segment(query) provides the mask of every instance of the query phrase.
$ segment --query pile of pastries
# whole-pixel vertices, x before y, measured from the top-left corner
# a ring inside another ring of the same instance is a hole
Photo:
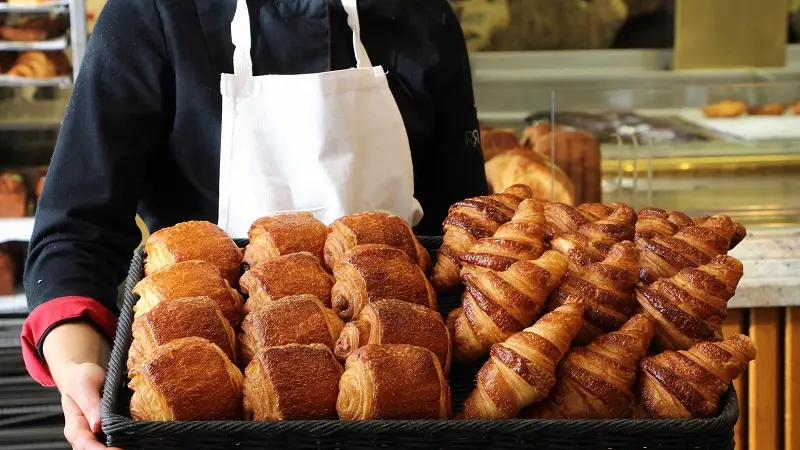
[[[250,244],[243,251],[216,225],[206,222],[186,222],[155,232],[146,243],[145,277],[132,291],[140,297],[134,307],[133,339],[128,358],[129,386],[134,392],[129,409],[134,419],[166,421],[172,420],[413,419],[443,419],[451,416],[450,390],[447,379],[451,355],[450,334],[437,310],[436,295],[426,275],[432,261],[404,220],[384,213],[365,213],[343,217],[328,227],[308,213],[283,213],[256,220],[249,231]]]
[[[152,234],[146,244],[145,278],[135,286],[133,340],[128,356],[132,418],[154,420],[445,419],[453,418],[448,375],[451,370],[470,370],[470,364],[481,365],[474,388],[457,418],[473,419],[550,418],[693,418],[715,416],[727,387],[757,355],[752,342],[744,335],[722,337],[721,326],[742,273],[742,264],[726,253],[745,237],[746,229],[726,216],[692,218],[680,213],[647,208],[637,213],[625,204],[586,203],[577,207],[537,200],[527,185],[515,185],[503,192],[454,203],[444,224],[444,242],[432,269],[430,257],[404,220],[381,212],[347,215],[327,227],[308,213],[282,213],[254,221],[249,232],[250,243],[243,251],[218,227],[208,222],[184,222]],[[437,311],[437,294],[460,295],[462,303],[444,321]]]
[[[626,204],[583,204],[577,207],[531,199],[531,191],[521,184],[498,194],[470,199],[453,205],[444,225],[444,241],[431,280],[439,293],[464,290],[460,307],[449,314],[447,322],[452,334],[454,360],[471,362],[490,357],[477,374],[477,386],[465,402],[462,417],[491,419],[530,418],[608,419],[629,417],[672,418],[710,417],[717,413],[721,396],[757,353],[752,341],[745,335],[723,337],[721,327],[743,270],[742,263],[726,253],[746,237],[746,229],[726,216],[690,218],[684,214],[649,208],[637,213]]]
[[[554,127],[547,123],[536,123],[525,129],[523,134],[520,138],[513,129],[498,129],[485,126],[481,126],[481,137],[484,154],[486,175],[493,192],[499,193],[516,184],[524,184],[532,190],[533,198],[569,204],[575,204],[601,201],[601,187],[600,145],[597,139],[589,134],[570,127],[558,125]]]
[[[788,109],[795,115],[800,115],[800,100],[797,100],[794,104],[776,103],[761,104],[752,106],[742,101],[727,100],[716,103],[707,105],[703,108],[704,115],[709,118],[727,118],[738,117],[743,115],[758,116],[782,116]]]
[[[66,56],[63,52],[51,51],[27,51],[19,54],[9,66],[6,75],[28,78],[39,79],[51,78],[59,76],[64,76],[70,72],[70,63]]]

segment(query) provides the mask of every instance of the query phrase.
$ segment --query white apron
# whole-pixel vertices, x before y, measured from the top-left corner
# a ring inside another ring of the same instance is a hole
[[[422,208],[413,195],[414,184],[412,163],[408,139],[402,118],[388,85],[383,67],[373,67],[360,38],[360,28],[356,0],[342,0],[352,31],[357,67],[345,70],[311,74],[253,76],[249,17],[246,0],[239,0],[231,27],[234,47],[234,74],[221,74],[222,112],[219,194],[219,225],[234,238],[246,237],[252,221],[275,212],[309,211],[327,225],[344,215],[368,211],[382,211],[397,215],[413,226],[422,219]]]

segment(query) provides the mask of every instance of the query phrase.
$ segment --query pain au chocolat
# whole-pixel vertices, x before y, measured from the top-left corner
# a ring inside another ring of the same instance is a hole
[[[140,296],[133,309],[136,317],[146,313],[155,307],[159,302],[189,297],[205,296],[210,298],[216,302],[226,318],[234,328],[239,324],[243,300],[238,291],[231,287],[212,264],[204,261],[186,261],[166,266],[155,271],[137,283],[132,292]]]
[[[157,231],[148,238],[145,245],[145,252],[147,256],[144,273],[148,275],[163,267],[180,262],[194,260],[206,261],[214,265],[231,286],[237,287],[242,259],[242,252],[231,238],[219,227],[212,223],[204,221],[190,221],[181,223]]]

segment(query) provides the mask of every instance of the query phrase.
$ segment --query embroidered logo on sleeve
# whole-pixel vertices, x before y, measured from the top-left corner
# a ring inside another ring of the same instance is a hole
[[[468,145],[474,148],[478,148],[481,144],[480,130],[470,130],[465,132],[465,138],[467,145]]]

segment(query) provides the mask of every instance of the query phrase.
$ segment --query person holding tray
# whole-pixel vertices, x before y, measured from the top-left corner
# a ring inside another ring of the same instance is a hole
[[[152,231],[190,219],[216,222],[233,237],[244,237],[252,220],[278,211],[306,210],[327,224],[345,214],[367,211],[387,211],[403,218],[421,234],[439,234],[449,206],[457,200],[487,193],[467,50],[460,25],[447,0],[292,0],[274,1],[196,0],[188,3],[159,0],[110,0],[99,17],[69,103],[38,210],[24,277],[30,312],[21,336],[27,369],[38,382],[60,388],[66,422],[65,435],[75,449],[105,449],[92,433],[100,431],[99,403],[109,345],[115,331],[118,287],[141,236],[133,220],[138,211]]]

